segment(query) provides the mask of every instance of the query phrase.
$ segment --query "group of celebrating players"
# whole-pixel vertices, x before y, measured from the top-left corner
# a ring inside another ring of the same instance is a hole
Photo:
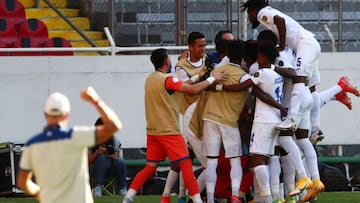
[[[217,54],[206,55],[206,38],[201,32],[191,32],[188,37],[189,50],[181,55],[175,67],[176,77],[165,75],[172,69],[166,51],[162,49],[153,51],[151,59],[156,69],[151,84],[146,82],[145,97],[146,109],[159,104],[154,102],[154,96],[162,98],[163,94],[174,95],[178,102],[177,107],[182,119],[182,134],[187,145],[194,153],[203,169],[197,179],[197,188],[193,187],[187,168],[181,159],[171,158],[172,164],[162,196],[162,203],[170,202],[170,194],[174,185],[180,176],[179,196],[178,202],[186,202],[186,188],[188,188],[193,202],[202,202],[198,193],[206,189],[206,202],[211,203],[218,202],[218,199],[227,199],[233,203],[244,202],[246,194],[252,185],[254,193],[253,201],[258,203],[309,201],[316,198],[317,194],[326,188],[320,179],[316,152],[313,145],[324,138],[320,128],[320,107],[332,100],[338,100],[351,110],[352,106],[348,93],[359,97],[360,93],[347,77],[341,77],[336,85],[319,93],[315,89],[320,84],[319,63],[321,48],[314,35],[289,16],[269,6],[267,0],[249,0],[241,7],[247,12],[250,22],[254,28],[261,24],[266,28],[254,39],[245,41],[235,40],[230,31],[220,31],[215,38]],[[142,183],[139,179],[144,179],[153,173],[157,165],[152,165],[148,163],[161,161],[157,156],[147,156],[148,164],[135,178],[123,202],[131,202]],[[169,134],[155,131],[160,123],[150,123],[149,120],[154,119],[154,112],[147,111],[148,133],[147,147],[156,145],[152,135]],[[164,81],[160,85],[164,85],[167,93],[151,96],[146,93],[155,90],[154,81],[163,77]],[[188,86],[196,86],[198,91],[187,91]],[[159,111],[160,116],[166,112]],[[150,150],[149,154],[156,154]],[[175,95],[172,91],[178,91]]]

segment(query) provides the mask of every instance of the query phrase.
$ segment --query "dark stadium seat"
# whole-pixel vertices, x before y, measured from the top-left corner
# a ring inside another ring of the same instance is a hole
[[[8,47],[14,46],[13,45],[17,39],[17,32],[15,24],[11,21],[10,21],[5,18],[0,18],[0,39],[4,42],[5,42]]]
[[[20,24],[26,20],[26,16],[24,7],[21,2],[20,2],[17,0],[0,0],[0,18],[6,18],[9,20],[14,22],[19,28]]]
[[[45,45],[45,47],[72,47],[71,43],[67,40],[63,38],[59,37],[54,37],[56,38],[52,38],[48,39]],[[48,52],[43,52],[43,55],[48,56],[69,56],[73,55],[73,52],[71,51],[64,52],[60,52],[46,51]]]
[[[0,39],[0,48],[8,48],[7,43]],[[0,52],[0,56],[7,56],[10,54],[7,52]]]
[[[28,19],[21,24],[19,30],[19,38],[28,37],[35,41],[39,43],[39,46],[44,46],[46,42],[48,39],[48,31],[47,27],[41,20],[33,18],[29,19]]]
[[[35,40],[29,37],[25,37],[21,38],[18,38],[16,42],[15,43],[14,48],[37,48],[39,47],[39,43]],[[42,55],[41,52],[27,52],[23,51],[25,52],[11,52],[10,55],[13,56],[40,56]]]

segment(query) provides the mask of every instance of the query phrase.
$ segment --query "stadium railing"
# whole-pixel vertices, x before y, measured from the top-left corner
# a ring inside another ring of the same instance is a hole
[[[116,53],[129,52],[130,52],[153,51],[154,49],[161,48],[165,48],[169,50],[176,51],[187,50],[189,46],[158,46],[152,47],[154,46],[144,47],[117,47],[108,27],[104,27],[104,31],[106,36],[109,41],[110,46],[108,47],[76,47],[46,48],[0,48],[0,52],[40,52],[38,51],[45,52],[67,52],[71,51],[76,52],[106,52],[110,53],[111,56],[116,56]],[[207,49],[211,50],[215,48],[215,46],[213,45],[207,45]]]

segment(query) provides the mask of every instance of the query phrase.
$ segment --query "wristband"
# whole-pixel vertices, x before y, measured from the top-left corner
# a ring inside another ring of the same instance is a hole
[[[206,79],[210,84],[214,83],[216,79],[214,79],[216,78],[212,76]]]
[[[199,75],[197,74],[193,76],[189,79],[193,82],[191,83],[196,83],[199,79]]]
[[[222,91],[222,89],[223,85],[219,84],[217,84],[216,87],[216,91]]]

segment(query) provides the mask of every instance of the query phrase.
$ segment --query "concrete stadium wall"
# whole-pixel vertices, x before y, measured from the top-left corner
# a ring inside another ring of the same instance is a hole
[[[71,101],[70,127],[75,124],[86,125],[92,125],[98,117],[96,110],[89,104],[82,101],[80,97],[80,91],[85,87],[92,84],[99,94],[118,114],[124,125],[124,129],[116,135],[121,141],[124,148],[140,148],[145,147],[146,139],[145,133],[144,98],[144,81],[146,76],[154,70],[147,55],[135,56],[63,57],[1,57],[0,64],[0,106],[2,107],[0,115],[0,142],[24,142],[34,134],[38,132],[44,127],[43,108],[46,97],[52,92],[59,91],[67,95]],[[354,106],[352,111],[347,110],[344,106],[336,102],[331,102],[321,110],[322,115],[321,127],[326,136],[325,140],[320,144],[360,144],[360,118],[360,99],[350,95]],[[335,84],[340,76],[347,75],[356,84],[360,85],[360,53],[324,53],[321,57],[321,65],[322,83],[318,89],[323,90]],[[173,56],[173,62],[176,63],[176,56]]]

